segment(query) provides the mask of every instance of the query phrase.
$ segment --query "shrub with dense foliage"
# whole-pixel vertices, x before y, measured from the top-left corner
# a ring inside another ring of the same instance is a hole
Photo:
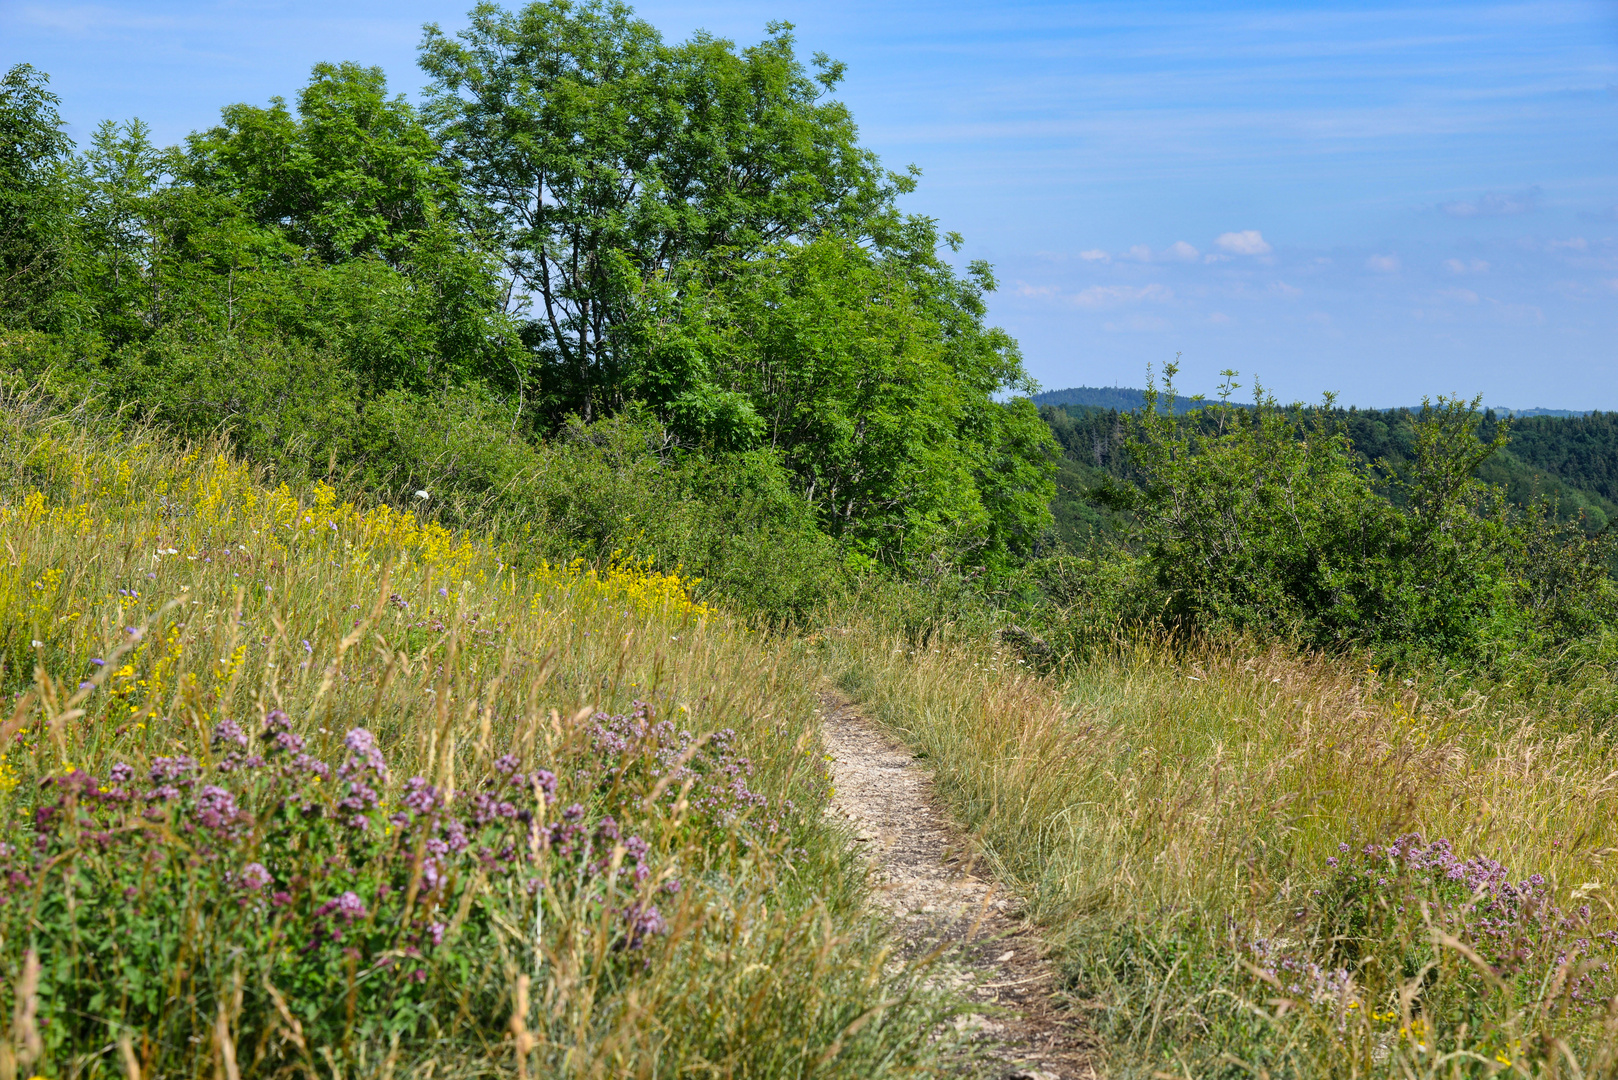
[[[1242,633],[1336,650],[1368,648],[1383,656],[1499,666],[1553,653],[1601,632],[1618,612],[1618,595],[1609,576],[1610,538],[1556,519],[1543,504],[1513,508],[1499,489],[1476,478],[1477,468],[1506,442],[1503,424],[1488,443],[1480,439],[1475,405],[1441,398],[1418,415],[1407,460],[1368,462],[1357,453],[1339,413],[1281,408],[1261,394],[1253,408],[1235,408],[1224,402],[1192,411],[1182,420],[1149,408],[1127,418],[1127,450],[1136,483],[1112,483],[1105,493],[1113,504],[1135,515],[1139,553],[1102,556],[1096,566],[1056,572],[1058,588],[1099,597],[1116,618],[1150,619],[1205,633]],[[1120,568],[1110,581],[1105,564]]]

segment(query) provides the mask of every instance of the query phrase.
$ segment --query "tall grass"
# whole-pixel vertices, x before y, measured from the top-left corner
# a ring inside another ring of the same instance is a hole
[[[0,1076],[217,1075],[897,1076],[929,1071],[945,1047],[933,1037],[946,1007],[889,955],[880,927],[866,918],[864,873],[823,813],[827,790],[812,682],[798,646],[754,634],[693,601],[687,582],[635,566],[514,566],[513,553],[405,513],[340,504],[329,488],[268,489],[216,445],[176,447],[137,425],[111,432],[13,400],[0,410],[0,577],[0,806],[4,806],[0,919]]]
[[[1095,1003],[1115,1075],[1273,1076],[1614,1075],[1618,1068],[1612,856],[1618,853],[1618,777],[1608,742],[1552,715],[1536,715],[1469,694],[1275,649],[1130,641],[1058,677],[1040,675],[985,639],[943,636],[922,649],[860,625],[824,640],[830,663],[882,721],[928,756],[942,792],[1059,947],[1075,992]]]

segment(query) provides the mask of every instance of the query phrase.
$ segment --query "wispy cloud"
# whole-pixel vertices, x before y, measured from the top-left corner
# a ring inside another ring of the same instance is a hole
[[[1181,240],[1159,251],[1155,251],[1147,244],[1135,244],[1115,256],[1119,260],[1144,263],[1176,261],[1181,262],[1191,262],[1197,260],[1201,254],[1195,246]],[[1083,251],[1079,257],[1091,261],[1110,261],[1114,256],[1102,250]]]
[[[1402,262],[1397,254],[1388,254],[1386,255],[1373,255],[1367,258],[1365,264],[1367,268],[1379,273],[1390,274],[1397,274],[1402,269]]]
[[[1491,264],[1485,260],[1475,259],[1467,261],[1455,258],[1450,258],[1444,262],[1444,266],[1454,274],[1480,274],[1489,272]]]
[[[1479,294],[1469,289],[1461,288],[1449,288],[1440,290],[1436,294],[1439,299],[1456,301],[1465,304],[1474,305],[1480,302]]]
[[[1152,283],[1142,286],[1114,285],[1095,285],[1075,293],[1069,293],[1055,285],[1030,283],[1019,280],[1014,291],[1019,296],[1030,300],[1055,302],[1069,307],[1088,310],[1102,310],[1143,302],[1164,302],[1174,298],[1173,290],[1161,283]]]
[[[1162,332],[1170,329],[1170,324],[1167,319],[1157,316],[1134,314],[1120,321],[1108,321],[1103,324],[1104,330],[1111,333],[1126,332]]]
[[[181,20],[164,15],[140,15],[113,7],[94,5],[53,4],[49,5],[24,5],[15,10],[20,22],[27,26],[74,36],[123,30],[173,29],[181,25]]]
[[[1504,325],[1521,326],[1536,326],[1545,324],[1545,316],[1542,308],[1537,305],[1492,301],[1495,318]]]
[[[1226,232],[1216,238],[1216,245],[1228,253],[1240,255],[1262,255],[1270,253],[1273,249],[1264,239],[1259,230],[1245,230],[1238,232]]]
[[[1541,190],[1537,185],[1515,192],[1488,192],[1475,199],[1449,202],[1440,205],[1439,209],[1450,216],[1466,218],[1510,216],[1530,213],[1536,209]]]
[[[1073,306],[1084,309],[1098,309],[1115,307],[1125,304],[1146,301],[1161,302],[1173,299],[1173,291],[1162,284],[1152,283],[1142,287],[1120,286],[1092,286],[1072,296],[1069,301]]]

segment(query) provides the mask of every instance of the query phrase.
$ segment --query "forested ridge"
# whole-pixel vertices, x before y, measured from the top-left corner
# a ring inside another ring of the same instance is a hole
[[[1618,503],[1613,502],[1618,464],[1618,414],[1597,412],[1575,417],[1503,417],[1484,409],[1477,418],[1479,438],[1489,440],[1504,420],[1509,440],[1477,468],[1477,477],[1502,488],[1511,504],[1525,508],[1540,500],[1549,500],[1559,520],[1576,520],[1584,531],[1593,535],[1606,529],[1618,514]],[[1091,405],[1040,404],[1040,412],[1063,450],[1053,509],[1060,538],[1082,547],[1096,537],[1121,538],[1127,528],[1095,494],[1108,478],[1130,483],[1135,475],[1128,454],[1129,435],[1124,411]],[[1410,460],[1421,409],[1348,409],[1332,412],[1345,426],[1354,454],[1363,462]],[[1180,398],[1184,412],[1192,407],[1190,399]]]

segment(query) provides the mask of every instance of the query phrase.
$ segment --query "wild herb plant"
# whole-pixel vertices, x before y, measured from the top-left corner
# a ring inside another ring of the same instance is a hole
[[[926,1069],[947,1046],[934,1038],[948,1006],[888,955],[881,926],[865,917],[863,871],[822,811],[827,794],[813,685],[792,644],[763,638],[695,601],[685,580],[624,561],[587,565],[514,564],[496,544],[392,509],[344,505],[330,489],[267,488],[217,445],[179,449],[139,426],[107,433],[21,404],[0,414],[0,654],[9,709],[1,719],[0,1011],[14,1020],[0,1040],[0,1075],[169,1075],[219,1069],[224,1075],[656,1075],[681,1070],[753,1075],[898,1075]]]

